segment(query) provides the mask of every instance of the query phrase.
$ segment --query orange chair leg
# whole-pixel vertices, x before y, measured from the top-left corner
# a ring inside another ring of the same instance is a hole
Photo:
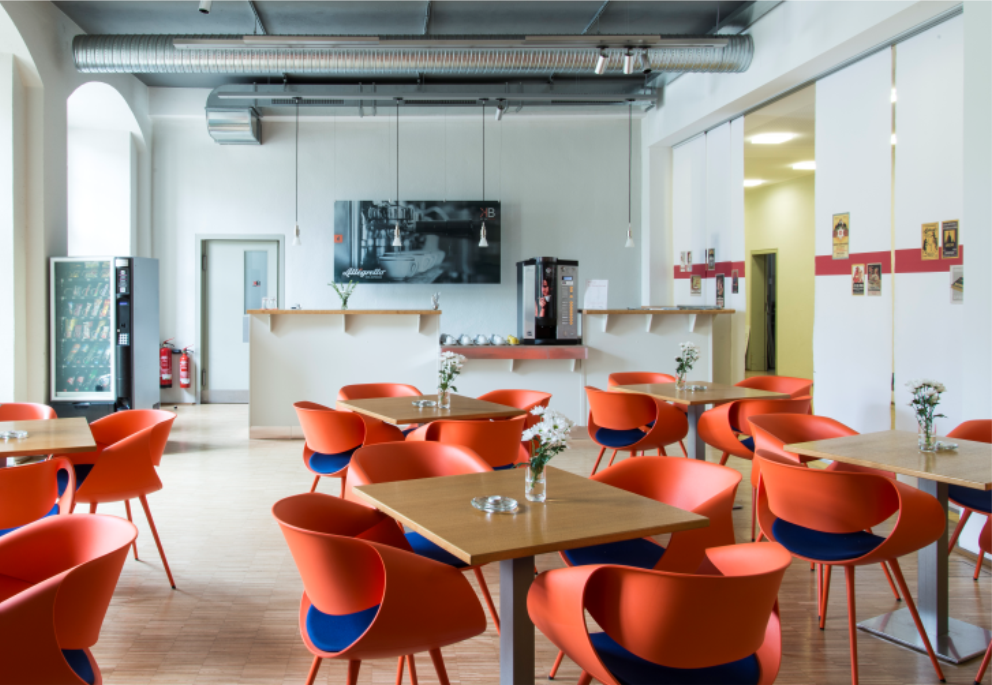
[[[923,642],[927,652],[938,678],[942,682],[946,682],[945,678],[932,647],[929,637],[926,632],[919,617],[915,603],[907,586],[899,565],[897,560],[894,558],[889,560],[892,572],[895,577],[901,592]]]
[[[407,660],[410,674],[411,685],[418,685],[418,681],[416,671],[414,655],[411,654],[407,656]]]
[[[817,574],[817,604],[818,620],[822,617],[823,609],[822,605],[823,579],[823,565],[815,565]]]
[[[751,528],[751,539],[753,543],[755,540],[755,534],[757,510],[757,497],[756,488],[752,487],[751,491],[752,501],[751,511],[752,515]]]
[[[902,600],[899,592],[891,576],[887,563],[882,561],[881,565],[884,573],[892,591],[897,602]]]
[[[161,558],[171,586],[173,589],[177,589],[161,543],[150,510],[146,496],[142,494],[138,496],[142,505]]]
[[[852,685],[858,685],[858,667],[856,613],[854,566],[846,566],[845,570],[847,585],[848,617],[852,682]],[[830,567],[828,565],[828,576]]]
[[[983,550],[979,550],[978,558],[977,561],[973,577],[973,581],[978,581],[984,558],[985,553]]]
[[[548,676],[549,680],[553,680],[556,675],[559,668],[562,662],[564,655],[564,651],[560,650],[558,654],[551,670]]]
[[[76,505],[76,501],[74,500],[71,505],[70,508],[70,514],[74,513],[74,512]]]
[[[321,664],[322,658],[318,656],[314,658],[314,660],[310,669],[306,683],[306,685],[313,685],[318,671]]]
[[[660,446],[662,447],[659,447],[659,456],[668,456],[666,450],[664,446]]]
[[[608,466],[612,466],[613,463],[617,454],[618,450],[614,449],[612,454]]]
[[[346,480],[343,476],[341,479],[340,486],[340,491],[339,498],[344,499],[345,494],[345,490]]]
[[[992,658],[992,643],[987,650],[975,680],[975,685],[979,685],[990,663],[990,658]]]
[[[475,567],[473,570],[481,591],[498,634],[500,634],[500,622],[497,611],[490,594],[488,587],[480,567]]]
[[[440,685],[451,685],[447,675],[442,655],[440,649],[438,648],[429,651],[432,660],[440,683]]]
[[[94,514],[97,512],[97,508],[98,504],[97,502],[92,502],[90,503],[89,512],[90,514]]]
[[[580,676],[577,682],[577,685],[589,685],[592,683],[592,679],[591,675],[584,671],[583,671]]]
[[[688,456],[686,448],[683,441],[681,440],[680,439],[679,443],[682,453],[683,451],[683,456],[688,459]]]
[[[952,552],[963,529],[971,515],[972,511],[968,509],[962,510],[962,512],[958,522],[949,541],[948,550],[949,555]]]
[[[824,572],[823,583],[821,598],[821,607],[819,628],[824,631],[827,612],[830,586],[830,581],[832,566],[824,563],[825,568]]]
[[[360,660],[350,660],[348,663],[348,677],[347,681],[348,685],[357,685],[361,662]]]
[[[729,457],[729,453],[727,452],[723,452],[720,462],[720,466],[725,466],[727,461]]]
[[[396,679],[396,685],[402,685],[402,679],[404,671],[405,656],[399,656],[398,661]]]
[[[129,500],[125,500],[124,504],[125,504],[126,513],[128,521],[133,523],[131,510]],[[135,560],[139,560],[136,545],[136,539],[132,543],[133,552]]]
[[[592,470],[591,476],[595,474],[599,466],[601,460],[605,452],[606,447],[602,447],[598,454],[597,459]]]
[[[315,492],[320,479],[319,475],[314,478],[313,484],[311,488],[311,493]]]

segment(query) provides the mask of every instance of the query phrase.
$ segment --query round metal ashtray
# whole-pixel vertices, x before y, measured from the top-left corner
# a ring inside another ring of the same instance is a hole
[[[413,405],[419,408],[432,408],[437,406],[436,401],[430,400],[417,400],[412,402]]]
[[[957,449],[959,445],[955,443],[951,443],[947,442],[937,441],[936,446],[936,451],[952,451]]]
[[[701,385],[690,385],[686,387],[686,391],[704,391],[708,389],[707,386]]]
[[[28,437],[28,431],[12,430],[10,431],[0,432],[0,439],[6,440],[11,439],[23,439]]]
[[[496,495],[488,497],[476,497],[471,500],[472,506],[481,511],[489,513],[510,513],[515,512],[518,508],[518,501],[512,498]]]

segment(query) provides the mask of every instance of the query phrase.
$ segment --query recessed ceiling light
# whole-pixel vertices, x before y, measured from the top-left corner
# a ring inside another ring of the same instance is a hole
[[[767,133],[754,136],[751,139],[752,144],[780,144],[788,141],[796,137],[795,134],[789,133]]]
[[[891,102],[896,104],[897,100],[897,91],[895,87],[894,86],[891,90]]]
[[[745,188],[754,187],[763,184],[765,181],[762,179],[746,179],[742,182]]]
[[[815,161],[804,161],[792,165],[792,170],[816,170],[816,165]]]
[[[890,142],[893,147],[897,144],[897,138],[896,133],[893,132],[891,135]]]

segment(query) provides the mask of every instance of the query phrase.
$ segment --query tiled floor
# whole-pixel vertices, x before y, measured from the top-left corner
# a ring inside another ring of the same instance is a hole
[[[298,634],[297,613],[302,586],[288,549],[269,511],[274,501],[309,489],[311,477],[302,462],[300,441],[252,441],[247,439],[247,406],[210,405],[180,408],[160,473],[166,488],[149,499],[179,590],[170,589],[142,513],[136,510],[140,563],[128,558],[98,644],[93,650],[108,685],[154,683],[304,683],[311,659]],[[848,640],[843,578],[835,574],[826,631],[816,628],[815,579],[806,566],[795,562],[785,578],[780,596],[784,629],[784,660],[778,683],[849,683]],[[862,634],[858,636],[862,684],[937,683],[927,658]],[[443,651],[452,683],[495,683],[498,679],[498,639],[492,627],[479,637]],[[977,584],[971,580],[971,562],[952,556],[951,608],[953,616],[992,628],[992,585],[987,569]],[[858,615],[864,619],[896,607],[879,568],[858,568]],[[574,448],[557,459],[554,465],[587,475],[596,455],[589,441],[576,441]],[[739,542],[749,538],[749,464],[732,458],[729,465],[746,470],[738,500],[745,506],[735,514]],[[395,660],[363,663],[360,683],[395,683]],[[943,665],[949,683],[973,683],[978,660],[961,667]],[[556,650],[539,635],[537,681],[544,681]],[[346,665],[326,661],[317,680],[321,683],[345,683]],[[427,656],[418,659],[420,682],[437,682]],[[575,682],[579,670],[566,659],[556,681]],[[485,569],[489,587],[498,596],[498,570],[494,565]],[[556,554],[539,558],[540,571],[562,566]],[[910,585],[915,588],[915,559],[907,558],[903,564]],[[337,495],[338,481],[325,481],[319,490]],[[101,513],[124,514],[122,505],[102,505]]]

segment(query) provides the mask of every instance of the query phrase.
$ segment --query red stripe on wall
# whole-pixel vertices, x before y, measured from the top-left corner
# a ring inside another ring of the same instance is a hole
[[[818,255],[815,259],[815,272],[816,276],[837,275],[850,275],[853,264],[881,263],[883,274],[891,274],[891,251],[886,251],[874,252],[852,253],[848,260],[835,260],[829,255]],[[963,264],[963,244],[959,248],[959,257],[955,259],[923,260],[920,248],[901,249],[895,251],[895,273],[932,273],[947,272],[950,266]]]
[[[673,266],[675,279],[690,279],[691,275],[697,274],[705,278],[714,278],[718,274],[724,274],[727,278],[732,275],[732,270],[738,270],[738,277],[744,277],[744,262],[717,262],[713,271],[706,271],[706,264],[693,264],[691,272],[682,272],[679,265]]]
[[[944,272],[948,271],[950,266],[963,264],[963,244],[959,248],[959,257],[955,259],[923,260],[921,249],[906,249],[896,250],[896,273],[915,273]]]

